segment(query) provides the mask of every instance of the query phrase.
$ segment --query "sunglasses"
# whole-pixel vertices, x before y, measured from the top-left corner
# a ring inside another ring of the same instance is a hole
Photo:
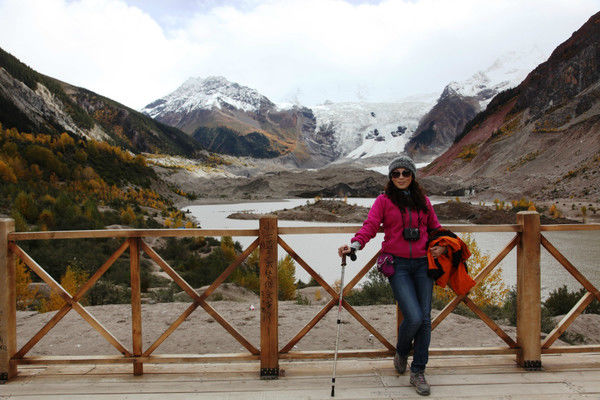
[[[398,171],[394,171],[391,173],[391,177],[394,178],[399,178],[400,176],[405,177],[410,177],[412,174],[412,172],[408,170],[403,170],[402,172]]]

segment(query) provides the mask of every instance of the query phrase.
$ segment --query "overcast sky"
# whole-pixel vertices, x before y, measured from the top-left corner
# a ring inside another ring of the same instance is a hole
[[[392,101],[420,93],[440,92],[449,81],[462,80],[491,65],[499,56],[510,51],[540,51],[545,57],[600,9],[599,0],[239,0],[0,0],[0,46],[39,72],[91,90],[137,109],[173,91],[189,77],[221,76],[257,90],[276,103],[298,101],[307,106],[326,101]]]

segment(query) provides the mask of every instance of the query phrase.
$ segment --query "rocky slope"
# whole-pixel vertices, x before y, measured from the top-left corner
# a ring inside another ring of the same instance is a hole
[[[490,196],[498,195],[516,198],[523,196],[535,198],[566,198],[570,197],[596,199],[600,192],[600,65],[600,12],[590,18],[584,25],[554,51],[548,60],[533,70],[521,84],[515,88],[501,93],[491,101],[486,110],[469,122],[452,147],[423,170],[423,175],[443,177],[449,181],[462,182],[464,187],[486,192]]]
[[[16,127],[19,131],[30,132],[59,133],[68,132],[79,137],[109,142],[135,152],[159,152],[184,155],[191,157],[201,148],[199,144],[179,130],[159,123],[144,115],[125,106],[92,92],[40,74],[27,66],[8,53],[0,49],[0,123],[7,128]]]
[[[159,175],[177,185],[185,192],[196,194],[199,202],[223,199],[229,201],[246,200],[280,199],[293,197],[312,198],[317,196],[326,197],[375,197],[382,191],[387,178],[376,172],[348,166],[331,166],[326,168],[314,170],[276,170],[250,177],[205,177],[196,175],[190,172],[180,171],[177,176],[164,177],[171,172],[167,170],[159,171]]]
[[[475,116],[479,110],[479,104],[475,98],[471,97],[465,97],[461,95],[449,85],[445,89],[435,105],[420,121],[414,135],[406,145],[405,151],[412,156],[414,160],[418,162],[427,161],[442,153],[447,149],[449,145],[463,129],[467,122]]]

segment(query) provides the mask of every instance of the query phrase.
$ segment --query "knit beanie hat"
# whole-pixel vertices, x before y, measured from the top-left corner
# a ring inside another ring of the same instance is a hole
[[[394,170],[398,168],[403,168],[408,170],[412,172],[414,178],[416,178],[416,167],[412,159],[408,156],[402,155],[393,160],[389,166],[388,178]]]

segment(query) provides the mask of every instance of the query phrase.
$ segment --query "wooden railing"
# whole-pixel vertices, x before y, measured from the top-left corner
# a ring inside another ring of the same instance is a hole
[[[134,375],[143,374],[143,363],[170,363],[260,360],[260,376],[264,379],[275,379],[279,375],[279,359],[333,358],[333,352],[292,351],[294,347],[339,301],[339,293],[332,287],[282,239],[281,235],[343,233],[354,234],[359,226],[327,227],[278,227],[276,217],[264,217],[260,221],[258,230],[214,230],[192,229],[166,230],[112,230],[44,232],[14,232],[14,220],[0,218],[0,380],[7,380],[17,374],[17,366],[22,364],[93,363],[132,363]],[[445,227],[455,232],[515,232],[514,236],[499,253],[474,279],[478,285],[516,246],[517,258],[517,324],[516,337],[512,338],[477,306],[468,296],[455,296],[431,323],[434,330],[462,301],[506,343],[505,347],[451,348],[431,348],[430,355],[482,354],[515,354],[518,364],[527,369],[540,369],[542,354],[569,352],[600,352],[600,346],[551,346],[594,298],[600,299],[600,292],[542,235],[541,231],[600,230],[600,225],[540,225],[539,213],[533,212],[519,212],[515,225],[458,225]],[[253,236],[257,237],[220,275],[203,293],[199,294],[156,252],[142,239],[153,237],[195,237],[199,236]],[[83,238],[124,238],[123,243],[80,289],[75,295],[71,295],[16,243],[30,240],[74,239]],[[286,344],[279,348],[277,267],[279,245],[331,296],[331,300]],[[260,346],[256,347],[239,332],[205,300],[257,247],[259,251],[260,281]],[[79,303],[86,293],[127,249],[129,251],[131,282],[132,347],[128,349]],[[193,299],[191,305],[144,351],[142,344],[142,326],[140,276],[140,254],[142,250],[179,286]],[[64,299],[66,303],[24,346],[17,350],[15,267],[15,257],[20,258],[26,265]],[[70,310],[74,310],[120,352],[121,356],[62,356],[26,357],[28,353]],[[198,307],[202,308],[248,351],[238,354],[154,354],[154,352]],[[541,316],[540,255],[542,246],[586,289],[586,294],[545,339],[540,341]],[[337,357],[391,357],[394,353],[395,347],[353,307],[343,299],[343,308],[383,344],[382,350],[341,350]],[[376,254],[360,270],[344,288],[344,299],[375,264]]]

